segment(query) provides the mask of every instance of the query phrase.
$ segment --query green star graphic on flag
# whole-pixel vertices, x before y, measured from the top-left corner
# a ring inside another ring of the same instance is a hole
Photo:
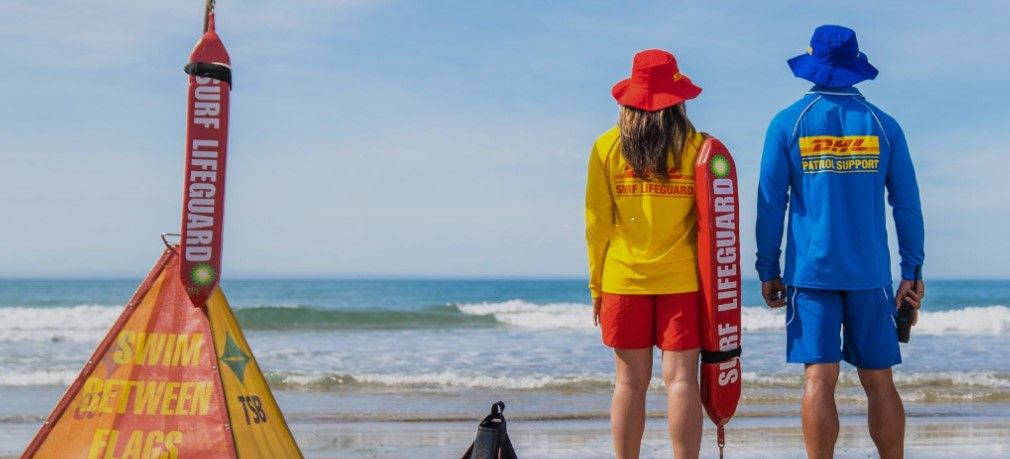
[[[224,351],[218,359],[229,367],[240,381],[244,385],[244,371],[250,359],[235,342],[229,333],[226,337],[226,342],[224,347]]]

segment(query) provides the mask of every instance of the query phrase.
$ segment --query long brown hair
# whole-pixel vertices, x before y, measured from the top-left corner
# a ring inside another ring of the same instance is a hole
[[[624,158],[631,166],[638,177],[647,180],[657,178],[663,182],[669,179],[667,159],[668,153],[672,151],[675,169],[680,170],[682,153],[695,130],[687,116],[684,102],[667,108],[652,112],[622,105],[620,109],[619,122],[621,148]]]

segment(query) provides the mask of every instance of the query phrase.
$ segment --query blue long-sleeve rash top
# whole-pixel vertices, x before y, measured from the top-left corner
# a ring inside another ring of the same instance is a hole
[[[778,114],[768,128],[762,157],[758,196],[756,235],[758,249],[756,267],[762,282],[781,276],[787,285],[809,288],[844,290],[877,288],[891,285],[890,263],[885,216],[885,188],[887,201],[892,207],[898,239],[902,279],[913,279],[924,260],[924,230],[917,181],[905,137],[898,123],[890,116],[871,104],[854,87],[830,88],[816,86],[801,99]],[[786,227],[784,221],[787,208],[789,213],[784,276],[780,270],[781,240]]]

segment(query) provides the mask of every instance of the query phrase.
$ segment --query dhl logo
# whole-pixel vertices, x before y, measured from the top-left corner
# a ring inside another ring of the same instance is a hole
[[[879,156],[879,136],[811,136],[799,138],[800,156],[819,156],[824,155],[847,156],[868,155]]]

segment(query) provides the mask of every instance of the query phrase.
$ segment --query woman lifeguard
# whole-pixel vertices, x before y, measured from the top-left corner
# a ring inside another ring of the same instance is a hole
[[[635,54],[631,77],[616,84],[611,92],[620,105],[618,125],[597,138],[589,159],[586,195],[586,233],[595,324],[601,326],[603,343],[615,350],[616,382],[611,408],[611,428],[617,458],[638,458],[644,429],[646,393],[652,377],[653,345],[662,350],[662,376],[667,390],[669,429],[676,458],[698,457],[702,431],[702,410],[698,382],[698,362],[699,352],[697,248],[693,164],[704,139],[687,118],[684,101],[697,97],[702,90],[679,71],[675,56],[663,50],[648,50]]]

